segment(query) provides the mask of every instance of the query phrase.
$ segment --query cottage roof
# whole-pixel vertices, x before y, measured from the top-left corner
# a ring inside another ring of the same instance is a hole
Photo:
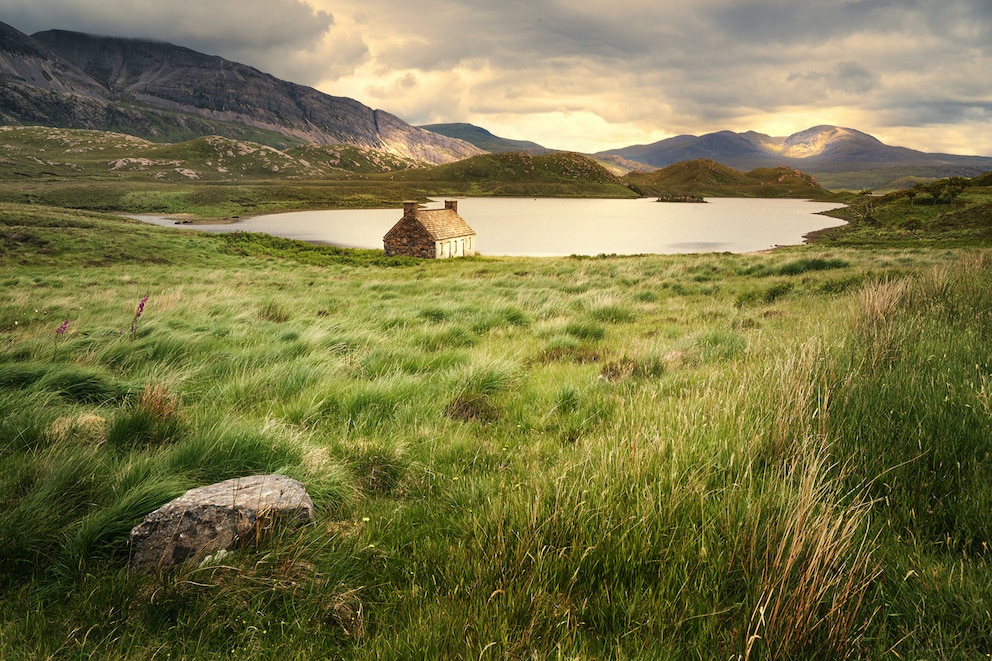
[[[427,231],[433,240],[438,241],[475,234],[475,232],[455,210],[449,209],[440,209],[436,210],[418,210],[415,217]]]

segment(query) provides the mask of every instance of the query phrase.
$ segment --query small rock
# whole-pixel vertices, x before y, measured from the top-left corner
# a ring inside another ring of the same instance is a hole
[[[168,568],[188,560],[201,560],[211,554],[246,544],[270,532],[278,521],[294,527],[313,521],[314,511],[312,500],[300,482],[281,475],[261,475],[234,479],[191,490],[146,516],[142,523],[132,529],[130,535],[132,572]]]

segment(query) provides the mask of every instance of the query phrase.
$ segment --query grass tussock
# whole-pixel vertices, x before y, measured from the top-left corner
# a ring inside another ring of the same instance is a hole
[[[882,571],[874,551],[877,533],[871,533],[870,522],[871,502],[862,496],[837,493],[841,486],[825,462],[824,454],[817,452],[793,466],[790,488],[774,506],[778,515],[759,517],[750,533],[756,546],[751,549],[752,557],[760,566],[760,592],[754,604],[743,647],[743,658],[784,659],[824,656],[832,658],[859,658],[865,648],[865,638],[877,613],[869,600]]]

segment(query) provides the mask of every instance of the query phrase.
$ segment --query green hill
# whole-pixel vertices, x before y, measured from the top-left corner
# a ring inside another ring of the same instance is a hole
[[[565,151],[538,156],[517,152],[482,155],[440,166],[397,173],[394,179],[420,183],[440,193],[481,194],[515,196],[583,196],[630,197],[635,194],[616,176],[588,157]]]
[[[819,185],[814,178],[798,170],[786,167],[760,168],[744,173],[709,159],[698,159],[677,163],[653,172],[630,172],[622,180],[641,196],[768,197],[799,197],[820,198],[829,197],[831,193]]]

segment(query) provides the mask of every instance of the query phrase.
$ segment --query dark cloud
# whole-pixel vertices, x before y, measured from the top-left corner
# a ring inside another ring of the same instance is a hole
[[[88,0],[81,2],[62,0],[46,2],[42,11],[35,7],[38,3],[25,0],[0,0],[0,10],[7,21],[27,32],[55,28],[69,29],[105,35],[160,39],[220,50],[227,48],[242,48],[249,44],[264,50],[275,47],[295,45],[301,47],[321,39],[333,23],[333,16],[325,11],[318,11],[306,2],[299,0],[141,0]]]
[[[982,122],[987,124],[992,122],[992,101],[986,102],[958,102],[946,100],[934,102],[922,102],[902,107],[887,108],[879,111],[885,113],[888,121],[896,125],[920,126],[953,125],[965,122]]]
[[[808,83],[803,87],[820,87],[824,93],[838,92],[850,94],[865,94],[879,87],[879,77],[856,62],[847,61],[838,63],[831,70],[799,73],[791,73],[788,78],[788,82]]]
[[[884,129],[888,135],[916,135],[936,143],[943,129],[991,154],[988,71],[992,69],[992,3],[987,0],[678,0],[632,0],[605,5],[599,0],[151,0],[44,0],[0,0],[0,19],[26,31],[57,27],[124,36],[157,38],[240,61],[276,75],[375,105],[411,121],[497,121],[524,126],[556,127],[580,117],[590,142],[598,133],[630,132],[630,144],[675,133],[757,129],[756,122],[780,126],[780,134],[822,123],[848,123],[868,132]],[[511,135],[541,141],[543,136]]]
[[[64,29],[101,35],[161,40],[245,63],[276,74],[292,71],[296,53],[319,47],[335,22],[330,12],[318,10],[304,0],[50,0],[42,7],[34,0],[0,0],[0,19],[27,33],[50,29]],[[357,62],[365,56],[366,49],[346,41],[344,50]]]

